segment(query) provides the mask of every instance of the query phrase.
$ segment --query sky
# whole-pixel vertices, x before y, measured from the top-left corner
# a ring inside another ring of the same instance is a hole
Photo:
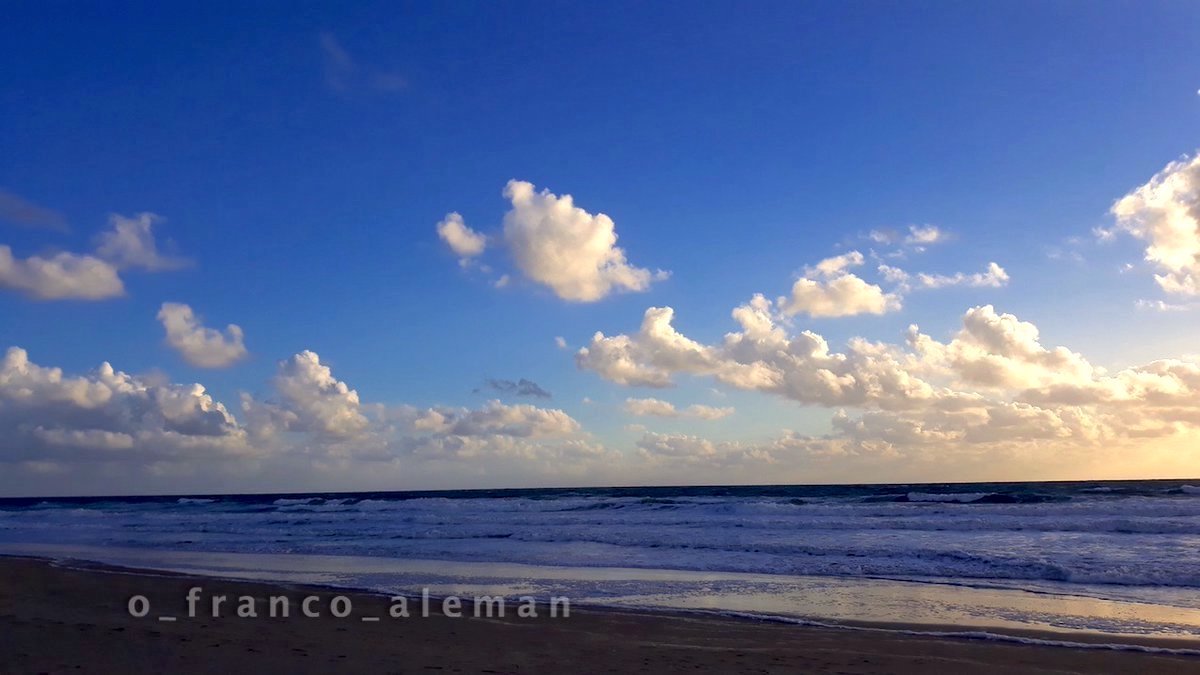
[[[1200,7],[1186,3],[692,3],[202,3],[76,3],[10,4],[0,35],[0,496],[612,485],[983,481],[1200,477],[1200,63],[1191,50]]]

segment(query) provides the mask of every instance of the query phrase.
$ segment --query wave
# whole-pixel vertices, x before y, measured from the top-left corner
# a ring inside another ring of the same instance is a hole
[[[896,634],[926,637],[951,638],[1006,642],[1026,645],[1108,651],[1125,651],[1177,656],[1200,656],[1200,649],[1168,647],[1128,642],[1102,642],[1055,639],[981,630],[946,631],[933,629],[885,627],[825,621],[772,614],[730,610],[687,609],[674,610],[682,613],[736,618],[813,627]],[[651,605],[624,605],[637,609],[654,610],[662,608]]]
[[[910,502],[917,502],[968,503],[977,502],[989,496],[992,493],[958,493],[942,494],[911,492],[906,495],[906,500]]]
[[[808,489],[731,489],[723,496],[715,489],[579,490],[547,494],[399,495],[394,493],[258,495],[195,497],[32,499],[0,504],[0,542],[55,542],[217,552],[346,554],[377,557],[519,562],[581,567],[646,567],[725,572],[897,578],[998,580],[1019,587],[1064,584],[1141,588],[1200,588],[1200,498],[1194,479],[1188,486],[1182,481],[1060,486],[1043,484],[909,485]]]
[[[1072,497],[1068,495],[1052,495],[1032,493],[981,492],[961,493],[913,492],[894,494],[873,495],[856,499],[857,503],[871,504],[886,503],[935,503],[958,504],[1032,504],[1054,502],[1072,502]]]
[[[304,506],[341,506],[351,504],[367,504],[372,500],[363,500],[361,501],[351,498],[303,497],[305,498],[281,498],[274,500],[271,505],[282,508]]]
[[[608,510],[625,508],[627,505],[625,504],[609,502],[595,502],[597,503],[574,506],[556,510],[560,512],[587,511]]]
[[[1061,502],[1070,501],[1070,497],[1046,495],[1034,493],[1020,493],[1016,494],[1008,493],[929,493],[911,492],[896,501],[974,504],[1033,504],[1051,502]]]

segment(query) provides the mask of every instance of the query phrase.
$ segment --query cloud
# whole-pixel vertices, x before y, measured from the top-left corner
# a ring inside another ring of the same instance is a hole
[[[937,289],[956,286],[980,288],[980,287],[999,288],[1008,284],[1010,278],[1006,271],[995,262],[989,262],[985,272],[970,274],[959,272],[952,275],[921,273],[911,274],[899,268],[881,264],[877,270],[889,282],[897,285],[897,292],[907,293],[912,290],[929,289]]]
[[[1200,364],[1186,361],[1158,361],[1110,374],[1066,347],[1044,347],[1036,326],[986,305],[971,308],[962,317],[962,329],[948,342],[940,342],[910,326],[904,344],[886,344],[853,337],[843,352],[834,352],[823,337],[807,330],[790,337],[776,322],[771,302],[759,296],[732,311],[742,330],[729,333],[719,343],[708,345],[687,338],[672,328],[673,309],[649,308],[637,334],[607,337],[600,333],[576,355],[578,365],[620,385],[670,387],[677,376],[710,377],[728,386],[776,395],[807,405],[864,410],[862,418],[843,417],[840,447],[845,447],[847,430],[852,430],[861,448],[897,450],[903,439],[911,446],[937,441],[950,451],[958,444],[1013,448],[1025,444],[1059,443],[1066,446],[1089,447],[1133,439],[1176,437],[1200,426]],[[669,416],[671,408],[658,402],[637,405]]]
[[[910,327],[907,340],[923,365],[953,376],[959,384],[1004,389],[1025,389],[1090,381],[1099,373],[1084,357],[1063,347],[1049,349],[1041,346],[1038,328],[1032,323],[1021,321],[1015,315],[998,313],[991,305],[970,308],[962,317],[963,327],[950,343],[940,343],[920,333],[917,327]]]
[[[707,420],[715,420],[722,419],[731,415],[736,411],[731,407],[717,407],[700,404],[694,404],[682,411],[684,416]]]
[[[806,278],[798,279],[793,286],[790,297],[780,298],[780,306],[787,315],[804,313],[815,318],[827,318],[851,316],[862,314],[882,314],[901,309],[901,302],[898,296],[884,292],[879,286],[871,284],[852,274],[844,274],[828,281],[823,281]]]
[[[894,305],[882,301],[882,289],[854,277],[842,282],[842,292],[871,313],[880,313],[888,307],[898,308],[903,297],[914,290],[938,289],[952,287],[999,288],[1008,284],[1010,278],[1006,270],[995,262],[989,262],[984,272],[947,274],[922,272],[911,273],[897,266],[879,263],[877,270],[884,282],[893,286],[888,297],[894,300]],[[926,246],[945,242],[951,238],[944,230],[932,225],[910,226],[908,234],[904,236],[892,230],[872,230],[867,237],[876,243],[899,244],[900,249],[881,255],[872,250],[871,257],[877,260],[906,258],[906,251],[923,251]],[[863,257],[856,250],[838,258],[848,258],[847,263],[854,265],[863,265]],[[804,282],[805,292],[812,293],[816,285],[811,282]],[[839,271],[843,271],[849,265],[843,265]],[[806,277],[814,276],[809,272]]]
[[[627,398],[624,405],[625,412],[635,416],[651,416],[671,418],[686,417],[707,420],[718,420],[733,414],[735,409],[728,407],[715,407],[699,404],[694,404],[683,410],[679,410],[671,403],[653,398]]]
[[[769,302],[759,297],[734,311],[742,330],[693,353],[670,353],[666,346],[683,347],[688,339],[667,333],[671,314],[659,312],[650,326],[659,335],[657,366],[667,372],[722,379],[737,375],[742,386],[833,408],[828,433],[808,435],[786,430],[769,437],[723,442],[689,434],[656,434],[634,425],[626,430],[641,435],[630,452],[619,452],[594,441],[566,411],[489,401],[480,408],[367,404],[310,351],[282,361],[267,400],[242,394],[241,422],[198,384],[173,384],[160,377],[127,376],[106,364],[83,376],[33,364],[23,349],[11,348],[0,364],[0,483],[7,491],[29,491],[34,484],[60,490],[95,491],[100,479],[111,490],[211,490],[239,485],[305,486],[313,490],[426,484],[459,477],[458,485],[500,485],[524,482],[611,484],[631,475],[676,482],[792,480],[815,476],[848,480],[863,476],[948,479],[993,476],[996,467],[1101,466],[1097,462],[1159,448],[1192,448],[1200,422],[1200,363],[1170,359],[1109,373],[1062,347],[1044,347],[1034,325],[985,305],[966,312],[960,332],[944,343],[910,328],[904,346],[853,340],[844,354],[821,348],[820,337],[807,332],[791,337],[770,321]],[[707,407],[676,408],[647,398],[630,402],[665,417],[708,417]],[[778,382],[746,377],[763,369],[778,372]]]
[[[909,233],[904,239],[905,244],[911,246],[926,246],[943,242],[947,239],[946,233],[935,225],[927,225],[921,226],[911,225],[909,228]]]
[[[527,405],[508,405],[492,400],[479,409],[444,407],[420,408],[409,405],[394,407],[361,403],[357,392],[335,377],[314,352],[304,351],[281,363],[273,382],[279,401],[261,401],[244,394],[242,406],[250,435],[264,445],[291,443],[290,453],[302,452],[322,462],[326,458],[364,462],[393,462],[408,458],[420,461],[474,461],[503,458],[518,461],[544,461],[567,458],[584,459],[601,450],[569,436],[579,431],[579,424],[563,411]],[[292,438],[297,432],[305,435],[299,439]]]
[[[165,219],[153,213],[143,212],[131,218],[112,213],[109,218],[110,230],[97,235],[97,255],[120,269],[141,269],[147,271],[161,271],[177,269],[191,264],[187,259],[160,253],[154,238],[153,226],[160,223]]]
[[[803,314],[816,318],[832,318],[870,314],[879,315],[900,310],[905,295],[913,290],[936,289],[958,286],[1000,288],[1008,283],[1009,275],[998,263],[989,263],[986,271],[972,274],[958,273],[951,275],[924,273],[911,274],[898,267],[882,264],[876,268],[885,283],[892,285],[892,290],[885,290],[881,285],[867,281],[850,270],[865,265],[865,256],[858,251],[853,250],[846,253],[821,260],[816,264],[805,268],[801,277],[794,282],[790,295],[779,297],[774,305],[781,316],[788,317]],[[928,233],[925,229],[941,232],[931,227],[917,230],[925,241],[939,240],[945,235]]]
[[[24,259],[15,257],[10,247],[0,244],[0,287],[18,291],[33,299],[46,300],[78,299],[85,300],[104,300],[124,295],[124,284],[119,274],[121,269],[134,268],[155,271],[178,268],[189,263],[184,259],[160,254],[153,238],[152,225],[162,220],[153,214],[143,213],[132,219],[113,214],[110,218],[111,230],[97,235],[97,249],[95,255],[61,252],[47,256],[34,255]]]
[[[544,389],[535,382],[522,378],[517,381],[487,378],[484,385],[487,389],[499,392],[519,396],[543,398],[548,399],[552,397],[551,393]]]
[[[647,432],[637,441],[638,455],[649,467],[664,466],[676,471],[686,468],[698,469],[700,473],[692,475],[710,475],[712,471],[720,471],[723,476],[732,470],[758,469],[757,476],[777,476],[783,471],[803,469],[805,460],[835,457],[840,463],[860,455],[869,455],[872,460],[877,460],[890,454],[857,445],[848,437],[836,436],[814,437],[788,432],[774,438],[762,441],[714,441],[690,434],[667,434]]]
[[[606,379],[627,386],[667,387],[672,385],[671,374],[675,371],[705,372],[711,368],[714,361],[713,350],[678,333],[672,325],[674,309],[667,307],[646,309],[640,332],[635,336],[620,335],[609,337],[600,332],[595,333],[590,344],[577,352],[576,361],[579,368],[596,372]]]
[[[49,257],[33,256],[22,259],[14,257],[11,248],[0,244],[0,287],[11,289],[38,300],[59,300],[68,299],[99,300],[119,297],[124,294],[124,286],[116,268],[104,260],[91,256],[62,252]]]
[[[575,206],[571,195],[556,196],[545,189],[538,193],[530,182],[510,180],[503,195],[510,200],[512,208],[504,217],[503,225],[505,240],[518,268],[530,279],[549,288],[561,299],[577,302],[594,302],[618,291],[645,291],[654,281],[666,278],[667,272],[654,272],[628,264],[623,248],[616,246],[617,238],[613,221],[605,214],[592,214]]]
[[[560,336],[556,336],[554,339],[556,347],[560,349],[566,349],[568,345],[567,344],[566,339]]]
[[[362,405],[357,392],[333,376],[332,370],[321,362],[319,355],[306,349],[277,364],[277,370],[270,384],[278,398],[263,402],[247,394],[242,395],[242,410],[246,416],[248,432],[260,443],[276,442],[282,432],[310,434],[310,448],[334,448],[340,452],[345,450],[345,444],[369,440],[372,423],[367,414],[370,410]]]
[[[892,229],[872,229],[865,237],[876,244],[887,245],[899,245],[903,247],[921,251],[927,246],[945,242],[950,238],[947,232],[934,225],[909,225],[906,233]]]
[[[442,221],[437,224],[436,229],[439,236],[460,259],[460,263],[465,263],[471,259],[480,255],[486,250],[487,238],[466,225],[461,215],[456,212],[451,212],[446,215]]]
[[[351,438],[366,430],[369,422],[362,409],[357,392],[333,377],[331,369],[321,363],[318,355],[314,352],[305,350],[280,363],[273,384],[283,401],[283,418],[290,420],[289,429],[308,431],[335,438]]]
[[[897,295],[884,292],[880,286],[869,283],[847,270],[862,265],[864,261],[863,255],[856,250],[846,254],[825,259],[805,271],[805,275],[794,283],[789,297],[779,299],[778,305],[785,314],[790,315],[804,313],[817,318],[826,318],[852,316],[860,314],[882,314],[901,309],[901,298]]]
[[[654,457],[664,457],[678,460],[683,459],[706,458],[716,455],[717,451],[715,444],[711,441],[696,436],[680,434],[673,435],[648,432],[636,443],[643,456]]]
[[[503,192],[512,205],[503,220],[503,235],[500,240],[509,252],[515,265],[525,277],[550,289],[559,298],[574,302],[595,302],[615,292],[647,290],[652,283],[667,278],[670,273],[660,270],[653,272],[632,265],[627,261],[624,250],[616,245],[617,237],[613,221],[605,214],[592,214],[575,206],[571,195],[556,196],[547,190],[537,192],[531,183],[510,179]],[[438,235],[459,257],[460,266],[469,267],[496,239],[468,227],[458,212],[450,212],[437,226]],[[512,276],[504,272],[490,283],[497,289],[511,285]],[[490,275],[492,267],[484,265],[479,268]]]
[[[0,188],[0,221],[8,222],[22,227],[49,230],[59,232],[68,232],[69,228],[65,218],[61,213],[38,205],[28,201],[16,194]]]
[[[54,483],[40,483],[61,494],[65,489],[78,492],[179,490],[181,485],[203,486],[201,490],[231,489],[231,480],[248,487],[281,475],[319,488],[332,480],[367,479],[385,474],[390,481],[416,470],[426,475],[494,476],[502,484],[523,475],[557,476],[551,483],[579,477],[611,464],[618,456],[580,432],[579,424],[563,411],[491,401],[477,409],[366,404],[312,352],[303,352],[280,362],[270,401],[242,394],[242,423],[199,384],[173,384],[160,377],[138,377],[119,372],[107,363],[86,375],[69,375],[59,369],[35,365],[23,349],[13,347],[0,359],[0,489],[27,493],[37,476],[53,474]]]
[[[859,251],[851,251],[844,254],[824,259],[805,271],[807,276],[835,277],[845,273],[850,269],[864,264],[864,257]]]
[[[645,398],[641,399],[627,398],[624,405],[625,411],[631,415],[642,416],[676,417],[679,414],[674,405],[668,402],[653,398]]]
[[[322,54],[325,83],[331,90],[341,93],[364,90],[386,93],[399,91],[407,87],[407,80],[400,73],[362,65],[353,58],[331,32],[321,32],[318,37],[319,46]]]
[[[662,388],[672,386],[676,375],[710,376],[727,386],[782,395],[804,403],[831,406],[875,405],[887,409],[919,406],[939,401],[950,406],[972,394],[948,389],[945,385],[920,378],[921,369],[912,367],[918,357],[897,347],[856,338],[850,341],[847,353],[834,353],[823,337],[808,330],[789,338],[778,320],[792,314],[794,299],[782,298],[777,305],[758,294],[751,301],[733,310],[732,315],[743,331],[727,334],[721,343],[709,345],[690,339],[673,328],[674,309],[655,307],[646,310],[640,330],[634,335],[596,333],[589,344],[576,353],[577,366],[618,384]],[[862,264],[862,256],[854,252],[819,262],[807,272],[816,277],[845,275],[847,269]],[[968,314],[965,319],[972,327],[983,323],[990,306]],[[1011,324],[1010,315],[996,319],[1001,325]]]
[[[872,229],[866,236],[867,239],[878,244],[891,244],[897,242],[901,237],[895,230],[879,229]]]
[[[477,480],[494,472],[509,476],[511,482],[535,472],[539,476],[571,476],[575,482],[593,475],[620,458],[619,454],[610,451],[600,444],[577,438],[541,438],[535,439],[503,434],[481,435],[434,435],[404,437],[396,446],[409,467],[420,468],[431,466],[445,466],[456,475],[462,476],[464,470],[474,473]],[[488,472],[480,471],[487,466]],[[508,482],[499,485],[512,485]]]
[[[937,396],[937,391],[929,384],[908,376],[896,355],[882,345],[858,339],[851,342],[851,351],[846,354],[833,353],[823,337],[806,330],[792,339],[776,324],[773,304],[760,295],[732,312],[744,331],[727,334],[720,344],[705,345],[678,333],[671,324],[675,312],[670,308],[648,308],[638,334],[606,337],[600,332],[577,355],[577,365],[620,384],[662,387],[672,386],[675,375],[710,376],[734,388],[779,394],[806,403],[834,406],[863,404],[871,400],[887,401],[888,405],[900,406]]]
[[[19,459],[69,461],[195,459],[205,456],[242,456],[254,454],[243,431],[226,408],[209,396],[201,385],[158,384],[114,370],[106,361],[95,372],[80,376],[66,376],[60,369],[43,367],[31,361],[26,350],[15,347],[8,349],[0,366],[0,461]]]
[[[985,272],[970,274],[957,273],[953,275],[946,275],[919,273],[916,277],[917,286],[923,288],[941,288],[951,286],[984,287],[997,288],[1003,287],[1009,282],[1010,278],[1006,271],[995,262],[989,262]]]
[[[1191,303],[1168,303],[1162,300],[1156,300],[1138,299],[1135,303],[1135,307],[1140,310],[1145,310],[1159,312],[1177,312],[1190,311],[1197,306]]]
[[[493,400],[480,409],[454,408],[432,408],[424,410],[411,410],[408,419],[410,430],[442,436],[476,437],[493,435],[526,438],[533,438],[571,434],[579,430],[579,423],[561,410],[540,408],[527,404],[509,405]]]
[[[1117,221],[1113,230],[1098,229],[1096,233],[1101,240],[1112,239],[1117,232],[1124,232],[1147,243],[1143,258],[1158,269],[1155,279],[1161,288],[1168,293],[1187,295],[1200,295],[1200,153],[1191,158],[1185,158],[1171,163],[1145,183],[1115,202],[1110,211]]]
[[[248,353],[244,345],[243,331],[238,325],[229,324],[223,332],[203,326],[200,318],[195,315],[191,307],[185,304],[167,302],[162,305],[157,317],[165,328],[167,341],[191,365],[203,368],[225,368],[245,358]]]

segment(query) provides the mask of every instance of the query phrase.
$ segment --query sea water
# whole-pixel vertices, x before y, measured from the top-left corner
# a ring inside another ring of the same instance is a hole
[[[1200,481],[1131,481],[1125,482],[916,485],[635,488],[0,500],[0,552],[23,552],[221,576],[322,583],[390,592],[411,592],[428,586],[440,592],[516,591],[563,595],[594,604],[703,610],[817,621],[902,621],[908,623],[1102,632],[1110,635],[1200,636]]]

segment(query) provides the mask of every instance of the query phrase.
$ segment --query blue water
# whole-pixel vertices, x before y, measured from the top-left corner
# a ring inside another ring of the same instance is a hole
[[[608,488],[328,494],[216,495],[0,500],[0,544],[37,544],[194,553],[333,555],[396,560],[428,560],[584,568],[624,568],[845,580],[879,579],[989,589],[1006,589],[1200,610],[1200,480],[927,485]],[[649,598],[668,585],[641,580],[636,593]]]

